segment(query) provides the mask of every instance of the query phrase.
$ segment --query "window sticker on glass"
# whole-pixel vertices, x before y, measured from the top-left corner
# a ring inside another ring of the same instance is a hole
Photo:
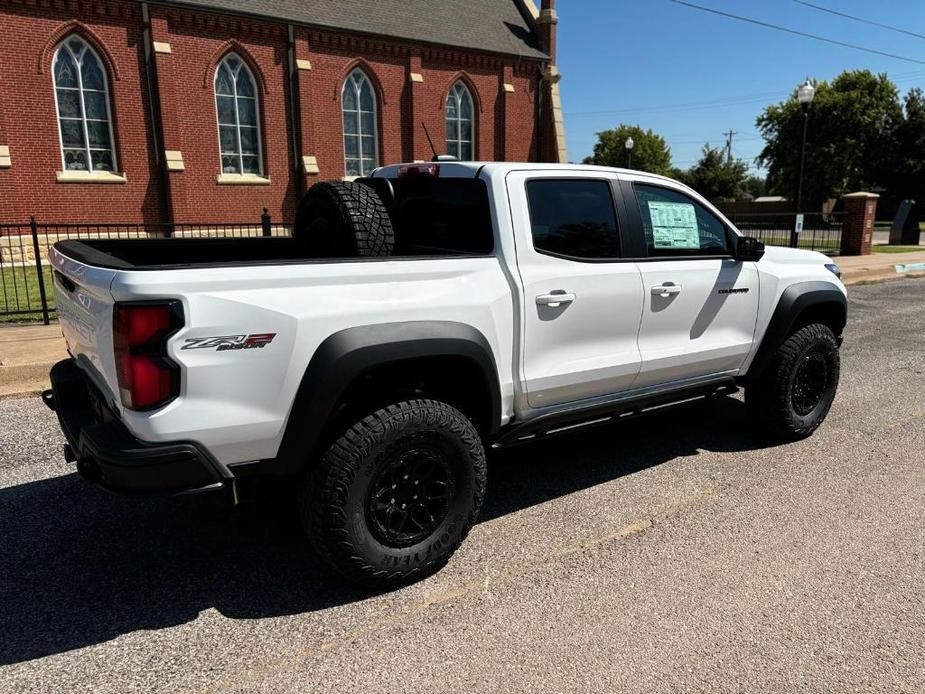
[[[701,245],[695,208],[692,204],[684,203],[647,201],[652,227],[654,247],[659,248],[690,249],[699,249]]]

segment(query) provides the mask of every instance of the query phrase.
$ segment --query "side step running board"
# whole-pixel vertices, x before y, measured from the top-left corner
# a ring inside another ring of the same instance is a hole
[[[664,411],[670,407],[687,404],[691,401],[707,397],[733,394],[739,390],[733,377],[723,377],[667,391],[650,392],[643,394],[629,394],[603,403],[540,415],[520,423],[515,423],[501,433],[491,446],[496,449],[536,441],[543,438],[584,428],[598,426],[658,411]]]

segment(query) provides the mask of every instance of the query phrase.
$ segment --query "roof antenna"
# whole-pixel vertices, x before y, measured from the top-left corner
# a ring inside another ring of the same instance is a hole
[[[439,157],[428,130],[426,125],[422,119],[421,124],[426,136],[431,149],[433,153],[433,157],[432,161],[438,161]]]
[[[458,161],[457,157],[447,154],[442,155],[438,154],[425,123],[421,121],[422,126],[433,154],[432,162],[451,161]]]

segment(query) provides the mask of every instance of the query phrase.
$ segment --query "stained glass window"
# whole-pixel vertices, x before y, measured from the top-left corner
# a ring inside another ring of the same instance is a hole
[[[53,79],[56,97],[63,166],[65,171],[115,171],[116,165],[108,89],[108,80],[105,69],[96,53],[80,38],[75,36],[67,39],[57,47],[53,62]]]
[[[361,70],[355,69],[349,76],[344,84],[342,92],[342,104],[345,152],[345,168],[347,176],[364,176],[370,174],[378,165],[377,121],[375,95],[370,81]]]
[[[259,118],[259,108],[254,78],[244,61],[237,54],[229,53],[219,64],[216,70],[214,86],[219,134],[221,172],[228,174],[251,174],[262,175],[263,171]]]
[[[446,112],[445,116],[447,153],[456,157],[461,160],[471,160],[473,156],[474,127],[473,102],[471,95],[464,83],[457,81],[450,90],[446,100]]]

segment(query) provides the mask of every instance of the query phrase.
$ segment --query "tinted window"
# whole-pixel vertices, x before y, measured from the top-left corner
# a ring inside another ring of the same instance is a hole
[[[466,178],[436,178],[425,175],[404,178],[390,179],[395,196],[381,195],[389,209],[394,228],[397,255],[416,255],[424,253],[468,253],[487,254],[493,251],[494,239],[486,185],[483,180]],[[367,179],[371,182],[378,179]]]
[[[729,253],[725,225],[715,216],[688,196],[666,188],[636,184],[634,188],[642,219],[649,256],[724,255]]]
[[[534,246],[538,251],[582,259],[619,258],[619,240],[610,184],[606,181],[574,179],[568,180],[545,179],[530,181],[526,184]]]

